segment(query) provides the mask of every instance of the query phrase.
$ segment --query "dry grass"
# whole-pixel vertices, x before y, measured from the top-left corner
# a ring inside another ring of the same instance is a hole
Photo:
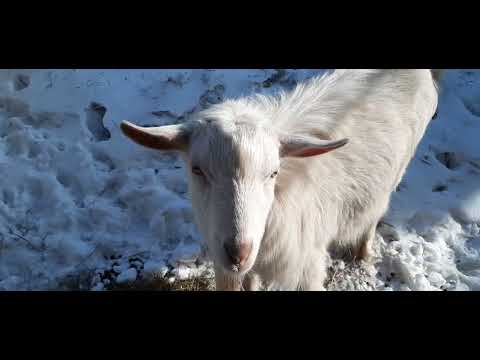
[[[200,277],[183,280],[175,280],[172,284],[165,278],[158,277],[151,279],[141,279],[134,282],[133,283],[123,284],[114,283],[106,287],[107,290],[114,291],[211,291],[215,289],[214,282],[210,278]]]
[[[105,290],[110,291],[211,291],[215,290],[215,286],[214,279],[208,276],[204,276],[183,280],[175,279],[175,282],[169,282],[167,277],[155,276],[147,278],[140,278],[133,282],[120,284],[113,281],[109,284],[105,286]],[[77,273],[65,276],[63,279],[59,280],[56,289],[62,291],[89,291],[94,272],[92,271],[81,271]]]
[[[370,291],[375,289],[374,281],[375,283],[374,275],[369,272],[368,267],[364,262],[360,261],[344,262],[339,262],[337,259],[328,269],[328,277],[325,286],[327,291]],[[344,266],[339,266],[340,263]]]

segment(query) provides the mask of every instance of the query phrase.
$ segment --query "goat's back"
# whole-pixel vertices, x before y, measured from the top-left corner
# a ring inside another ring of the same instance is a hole
[[[344,70],[313,81],[284,96],[275,126],[285,132],[311,135],[334,139],[349,138],[349,143],[344,147],[321,156],[304,159],[288,159],[283,162],[284,170],[278,180],[278,201],[273,208],[265,243],[267,248],[269,233],[275,233],[275,246],[289,248],[289,256],[295,259],[293,247],[281,242],[302,243],[304,249],[310,248],[307,242],[311,242],[312,250],[318,242],[329,243],[334,242],[341,246],[356,244],[365,232],[379,221],[387,209],[391,193],[398,184],[436,109],[438,96],[430,70]],[[276,228],[281,226],[298,230],[288,230],[289,238],[284,238]],[[290,112],[285,106],[289,106],[295,110]],[[297,261],[303,256],[298,252]],[[296,234],[296,238],[292,240],[292,234]]]

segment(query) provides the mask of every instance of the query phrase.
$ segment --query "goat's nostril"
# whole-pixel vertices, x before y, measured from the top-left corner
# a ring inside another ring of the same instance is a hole
[[[229,242],[227,243],[225,243],[224,246],[226,252],[231,262],[236,265],[240,263],[240,261],[235,245]]]
[[[252,242],[243,242],[239,244],[232,243],[227,241],[224,245],[225,250],[228,256],[233,264],[242,266],[245,262],[250,254],[252,249]]]

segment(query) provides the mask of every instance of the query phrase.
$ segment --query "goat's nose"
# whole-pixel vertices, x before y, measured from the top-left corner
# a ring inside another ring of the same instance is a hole
[[[232,241],[224,242],[224,247],[227,254],[233,265],[242,266],[250,255],[252,248],[252,242],[248,241],[243,242],[239,243],[236,243]]]

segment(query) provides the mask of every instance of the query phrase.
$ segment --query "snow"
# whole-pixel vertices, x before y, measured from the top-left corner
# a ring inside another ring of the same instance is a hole
[[[131,282],[135,281],[137,277],[137,273],[136,269],[132,268],[129,268],[129,269],[122,272],[118,276],[116,280],[119,284],[125,283],[127,282]]]
[[[169,270],[167,266],[164,261],[156,261],[148,260],[144,265],[144,274],[152,276],[159,275],[160,277],[164,277],[168,272]]]
[[[86,279],[79,287],[103,291],[113,282],[131,282],[144,277],[161,276],[173,281],[199,276],[211,270],[211,264],[203,258],[203,250],[188,198],[183,163],[174,155],[161,153],[140,147],[124,137],[119,128],[120,121],[126,119],[142,124],[165,124],[182,122],[192,112],[231,97],[243,96],[254,92],[271,93],[281,88],[291,88],[297,82],[323,72],[319,70],[184,70],[0,70],[0,264],[0,290],[18,290],[72,288],[71,279]],[[480,290],[480,70],[450,70],[445,73],[438,115],[431,123],[397,192],[393,194],[390,208],[377,235],[374,261],[370,264],[351,264],[333,259],[330,269],[331,278],[327,288],[340,290]]]

